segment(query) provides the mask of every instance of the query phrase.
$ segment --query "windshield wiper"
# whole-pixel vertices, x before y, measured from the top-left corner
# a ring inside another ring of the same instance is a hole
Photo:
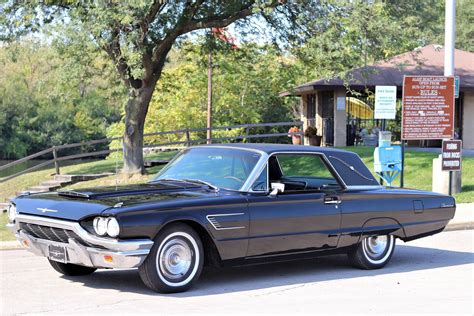
[[[219,192],[219,188],[216,186],[208,182],[198,179],[180,179],[187,182],[202,184],[203,184],[214,190],[216,193]]]
[[[198,179],[184,179],[166,178],[162,178],[164,179],[159,179],[153,180],[153,182],[162,181],[168,181],[183,182],[188,183],[203,184],[214,190],[216,193],[219,192],[219,188],[216,186],[208,182]]]

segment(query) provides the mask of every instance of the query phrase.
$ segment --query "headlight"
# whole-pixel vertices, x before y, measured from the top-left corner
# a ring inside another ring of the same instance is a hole
[[[93,226],[95,231],[99,236],[103,236],[106,235],[107,231],[107,218],[97,217],[93,219]]]
[[[10,222],[14,222],[15,219],[17,214],[17,210],[15,205],[14,204],[10,204],[8,207],[8,212],[7,210],[9,220]]]
[[[120,232],[120,228],[118,222],[115,218],[111,217],[107,219],[107,234],[111,237],[116,237],[118,236]]]
[[[103,236],[107,235],[111,237],[116,237],[118,236],[120,232],[120,228],[117,219],[113,217],[96,217],[93,221],[93,226],[95,231],[99,236]]]

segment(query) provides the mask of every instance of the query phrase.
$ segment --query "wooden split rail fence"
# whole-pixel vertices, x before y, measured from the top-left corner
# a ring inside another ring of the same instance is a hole
[[[204,138],[194,138],[190,135],[202,132],[207,132],[208,128],[192,128],[143,134],[145,138],[156,138],[157,136],[174,135],[181,135],[180,140],[161,143],[148,143],[144,141],[144,148],[165,148],[171,146],[188,146],[210,142],[217,142],[240,141],[250,142],[257,139],[273,139],[284,136],[300,136],[304,142],[301,120],[293,122],[262,123],[254,124],[246,124],[227,126],[219,126],[211,128],[212,132],[219,131],[229,131],[237,129],[242,129],[245,134],[220,137]],[[0,172],[4,172],[23,163],[36,159],[43,159],[48,155],[48,159],[36,165],[0,178],[0,183],[4,182],[24,174],[47,167],[54,164],[56,176],[60,174],[60,162],[77,159],[106,156],[112,152],[122,151],[122,148],[97,150],[90,150],[91,146],[108,143],[108,145],[113,141],[121,141],[123,137],[116,137],[62,145],[49,148],[36,153],[1,166],[0,167]],[[296,126],[300,128],[300,132],[292,133],[278,131],[274,132],[255,134],[251,133],[252,129],[259,128],[280,128],[287,127],[285,130],[292,126]],[[77,148],[82,152],[63,156],[59,155],[62,150]],[[86,147],[86,150],[81,150]]]

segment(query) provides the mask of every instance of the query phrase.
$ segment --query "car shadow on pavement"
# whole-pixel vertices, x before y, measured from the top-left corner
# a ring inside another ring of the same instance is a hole
[[[100,270],[89,276],[77,277],[62,277],[75,282],[82,282],[86,287],[105,289],[110,289],[146,295],[165,295],[175,297],[188,297],[212,295],[260,289],[268,289],[285,286],[328,281],[407,272],[468,264],[474,263],[474,254],[470,252],[461,252],[404,245],[398,245],[390,263],[382,269],[376,270],[360,270],[350,266],[345,255],[335,255],[303,260],[219,269],[204,269],[203,273],[195,286],[187,292],[174,294],[160,294],[147,289],[140,279],[137,270]]]

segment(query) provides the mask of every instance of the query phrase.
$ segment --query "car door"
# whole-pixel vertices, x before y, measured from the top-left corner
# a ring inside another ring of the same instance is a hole
[[[256,181],[248,198],[249,202],[250,223],[248,257],[299,252],[308,252],[337,247],[341,218],[339,193],[342,187],[331,171],[321,155],[303,153],[299,154],[291,153],[283,153],[270,156],[268,163],[260,176]],[[285,191],[276,195],[269,194],[271,183],[285,184]],[[261,184],[265,182],[265,187]]]

